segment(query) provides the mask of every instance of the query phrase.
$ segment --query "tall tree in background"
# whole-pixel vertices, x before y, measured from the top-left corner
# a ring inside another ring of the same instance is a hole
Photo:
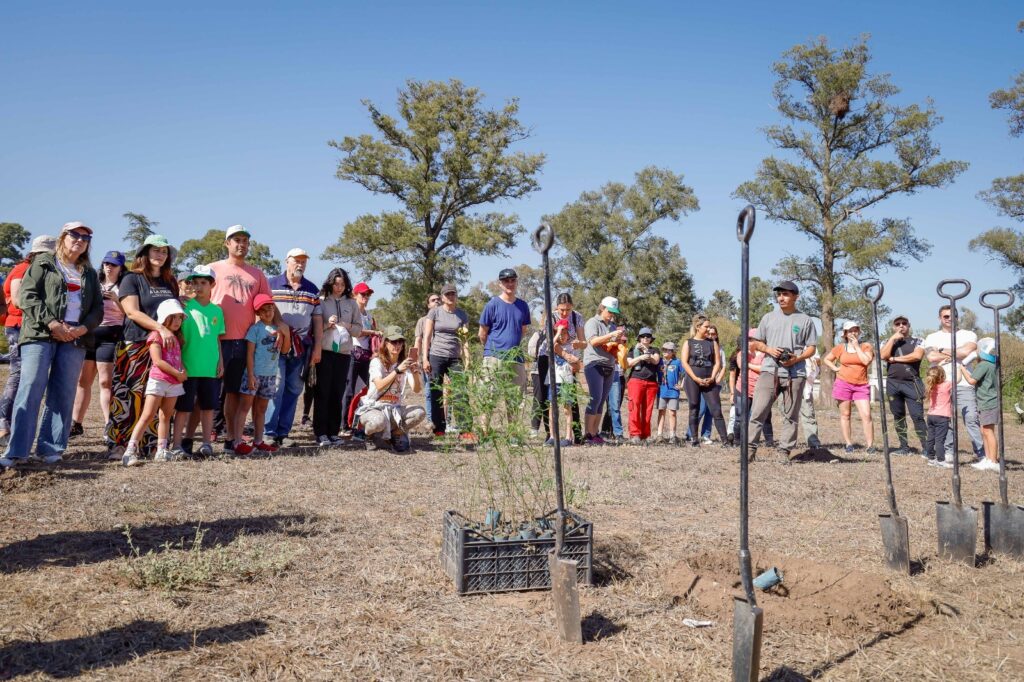
[[[207,264],[221,260],[227,257],[227,250],[225,246],[225,231],[220,229],[210,229],[203,237],[187,240],[182,244],[177,256],[177,262],[175,266],[180,273],[190,271],[196,264]],[[280,261],[274,258],[267,246],[256,241],[250,239],[250,248],[246,261],[264,272],[268,277],[282,273],[282,269]]]
[[[0,222],[0,274],[6,275],[14,265],[21,261],[30,239],[30,234],[20,223],[8,222]]]
[[[971,250],[985,252],[995,260],[1014,271],[1018,278],[1014,288],[1018,294],[1024,294],[1024,236],[1019,229],[998,227],[986,231],[971,240],[969,246]],[[979,197],[994,208],[997,214],[1018,222],[1024,222],[1024,173],[1006,177],[996,178],[989,189],[979,193]],[[994,91],[990,96],[990,103],[993,109],[1003,109],[1009,111],[1009,132],[1012,137],[1024,136],[1024,71],[1018,73],[1011,88]],[[1018,330],[1024,329],[1024,306],[1018,306],[1008,315],[1007,320],[1011,327]],[[1024,20],[1018,24],[1018,31],[1024,31]]]
[[[655,328],[661,340],[678,339],[689,327],[690,317],[698,306],[692,279],[678,245],[671,245],[665,238],[651,234],[653,224],[665,219],[676,221],[700,207],[692,189],[683,183],[683,177],[668,170],[649,167],[637,172],[633,186],[612,181],[597,191],[587,191],[557,214],[545,217],[556,233],[556,271],[560,290],[571,292],[578,310],[586,317],[593,315],[604,295],[619,298],[622,319],[632,327],[647,325]]]
[[[784,259],[775,272],[802,284],[802,299],[809,293],[817,301],[826,345],[835,339],[835,322],[844,302],[860,290],[848,283],[877,276],[889,268],[905,268],[908,259],[919,260],[930,252],[930,243],[916,237],[909,219],[868,217],[865,213],[892,196],[947,186],[968,167],[965,162],[944,160],[930,134],[941,121],[929,101],[923,105],[898,106],[891,101],[899,91],[886,74],[870,75],[867,70],[871,58],[866,39],[836,51],[823,38],[790,48],[773,68],[778,78],[773,93],[779,111],[786,123],[765,128],[766,138],[792,160],[773,156],[763,160],[754,180],[741,184],[734,194],[761,209],[769,219],[787,223],[814,245],[813,253]],[[823,393],[831,387],[832,374],[823,373]]]
[[[395,288],[388,315],[412,321],[421,314],[421,299],[446,281],[465,283],[468,277],[468,255],[500,255],[513,246],[517,235],[524,231],[514,214],[475,211],[502,200],[518,199],[538,189],[537,176],[544,162],[544,155],[512,151],[513,146],[529,137],[529,131],[518,120],[519,101],[512,99],[496,110],[482,107],[483,93],[456,80],[441,82],[409,80],[398,96],[398,118],[388,115],[371,102],[363,101],[377,134],[346,138],[328,143],[343,153],[335,176],[358,184],[375,194],[391,196],[400,208],[374,215],[362,215],[346,225],[337,243],[323,251],[324,259],[352,262],[365,276],[380,275]]]
[[[132,254],[140,248],[148,237],[155,233],[154,229],[159,223],[155,221],[148,219],[145,215],[131,212],[128,212],[122,215],[128,221],[129,227],[128,231],[124,234],[124,239],[129,246],[129,253]]]

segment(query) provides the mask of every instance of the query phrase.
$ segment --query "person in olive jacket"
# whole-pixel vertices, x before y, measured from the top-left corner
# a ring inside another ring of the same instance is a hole
[[[35,452],[47,464],[59,463],[67,444],[77,383],[85,354],[82,338],[101,323],[103,312],[102,298],[97,274],[89,260],[89,249],[93,230],[79,221],[65,224],[57,240],[55,253],[39,254],[24,275],[19,293],[19,307],[24,311],[19,343],[22,362],[22,374],[12,413],[12,428],[7,448],[0,460],[0,467],[9,468],[27,459],[35,436],[38,412],[45,393],[45,405]]]

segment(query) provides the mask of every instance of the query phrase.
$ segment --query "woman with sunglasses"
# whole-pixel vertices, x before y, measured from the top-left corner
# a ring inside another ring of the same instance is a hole
[[[431,308],[424,321],[423,330],[423,368],[430,380],[429,411],[435,437],[445,437],[447,429],[447,421],[442,399],[444,377],[452,371],[461,371],[468,349],[458,336],[459,329],[468,327],[468,314],[457,306],[458,297],[455,285],[448,283],[441,288],[441,305]],[[460,434],[465,437],[469,430],[468,425],[462,415],[455,414],[455,419],[459,424]]]
[[[733,444],[733,440],[726,430],[721,408],[719,389],[715,379],[720,373],[722,363],[719,343],[708,338],[708,331],[712,324],[705,318],[701,316],[695,318],[692,330],[693,335],[683,347],[681,361],[686,375],[684,381],[684,390],[687,397],[689,413],[689,432],[694,435],[690,440],[691,446],[699,447],[701,443],[698,436],[698,421],[701,398],[705,401],[711,413],[714,424],[718,432],[723,446]]]
[[[58,238],[54,254],[44,253],[38,255],[26,272],[20,288],[20,307],[22,311],[22,325],[19,337],[19,348],[21,355],[21,378],[12,413],[12,428],[9,443],[0,463],[0,467],[8,468],[28,458],[35,438],[38,413],[45,396],[45,405],[35,452],[48,465],[60,462],[67,445],[77,381],[85,356],[82,337],[99,325],[104,313],[98,277],[89,260],[92,229],[80,222],[71,222],[64,225]]]

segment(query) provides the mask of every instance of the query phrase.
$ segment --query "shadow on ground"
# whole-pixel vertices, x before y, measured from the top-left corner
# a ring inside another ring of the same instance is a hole
[[[137,620],[125,625],[90,635],[75,638],[45,642],[13,640],[0,649],[0,681],[35,673],[43,673],[56,678],[74,677],[88,671],[122,665],[136,658],[155,652],[183,651],[213,644],[221,644],[247,640],[263,635],[267,630],[267,624],[260,620],[249,620],[230,625],[175,632],[169,631],[165,623],[146,620]]]
[[[127,555],[132,552],[122,527],[109,530],[69,531],[41,535],[29,540],[19,541],[0,548],[0,573],[12,573],[50,566],[71,566],[101,562]],[[228,544],[240,535],[279,533],[291,536],[307,536],[315,533],[310,524],[317,519],[304,515],[267,515],[261,516],[222,519],[206,522],[140,526],[131,528],[132,543],[142,555],[151,550],[161,551],[165,543],[185,542],[186,547],[197,536],[197,528],[203,528],[202,544],[204,548]]]

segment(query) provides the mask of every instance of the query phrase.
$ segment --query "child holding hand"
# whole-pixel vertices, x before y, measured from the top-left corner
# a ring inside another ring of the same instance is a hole
[[[184,319],[184,312],[178,299],[169,299],[162,302],[157,309],[157,322],[174,334],[174,339],[165,346],[159,332],[151,332],[146,340],[152,361],[149,378],[145,390],[145,400],[141,414],[133,430],[126,450],[122,458],[122,465],[133,466],[140,464],[139,453],[139,444],[152,419],[159,413],[158,430],[158,447],[153,460],[159,462],[170,461],[175,458],[168,449],[168,441],[171,420],[178,396],[184,394],[183,383],[188,377],[182,365],[181,326]]]

